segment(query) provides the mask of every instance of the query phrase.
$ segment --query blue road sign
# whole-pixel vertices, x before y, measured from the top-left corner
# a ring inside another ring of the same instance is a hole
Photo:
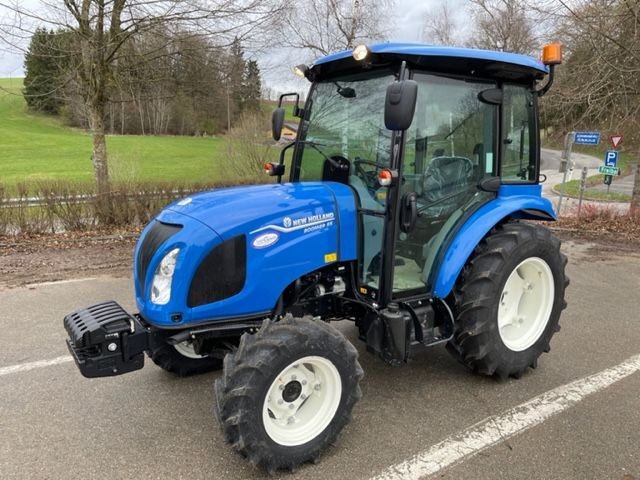
[[[605,162],[605,166],[615,167],[617,166],[618,152],[619,151],[610,150],[606,151],[604,161]]]
[[[580,144],[595,145],[599,144],[600,132],[594,131],[596,132],[575,132],[574,137],[574,144]]]

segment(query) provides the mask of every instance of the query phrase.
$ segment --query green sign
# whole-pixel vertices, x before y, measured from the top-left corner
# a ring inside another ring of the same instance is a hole
[[[621,170],[617,167],[600,165],[598,170],[600,174],[609,175],[619,175]]]

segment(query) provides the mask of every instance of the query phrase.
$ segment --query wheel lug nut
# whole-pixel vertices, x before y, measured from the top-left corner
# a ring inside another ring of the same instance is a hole
[[[314,386],[314,390],[319,391],[321,389],[321,385],[319,383]]]
[[[290,404],[289,407],[290,409],[294,409],[295,408],[294,404]]]
[[[279,390],[284,390],[285,386],[282,384],[280,385],[279,386]]]
[[[295,417],[293,416],[289,416],[291,417],[288,417],[287,423],[290,424],[291,424],[295,422]]]
[[[302,385],[307,385],[307,380],[302,380]]]
[[[297,377],[296,375],[292,375],[291,378],[292,381],[294,381],[298,378]]]
[[[305,394],[301,394],[300,397],[302,400],[303,400],[307,398]]]
[[[284,404],[283,403],[283,399],[280,399],[276,402],[280,405]]]

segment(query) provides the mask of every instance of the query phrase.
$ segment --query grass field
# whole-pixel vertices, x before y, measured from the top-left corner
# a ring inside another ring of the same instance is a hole
[[[22,79],[0,79],[0,184],[10,189],[20,182],[33,183],[43,180],[65,180],[81,182],[93,182],[91,158],[91,136],[85,132],[64,126],[57,118],[29,112],[20,91],[22,86]],[[224,139],[211,137],[147,136],[114,136],[107,137],[110,168],[114,180],[141,181],[210,182],[223,173],[221,167],[226,151]]]

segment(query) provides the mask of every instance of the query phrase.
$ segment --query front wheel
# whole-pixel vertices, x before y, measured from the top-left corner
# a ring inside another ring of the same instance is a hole
[[[235,449],[253,463],[273,472],[279,469],[293,469],[308,461],[315,461],[326,447],[332,443],[350,419],[353,407],[361,395],[359,381],[363,376],[355,348],[336,330],[326,323],[303,318],[288,317],[278,322],[265,321],[260,331],[254,335],[244,334],[237,351],[225,357],[223,375],[215,383],[216,404],[215,412],[226,439]]]
[[[497,227],[480,243],[462,272],[454,290],[456,321],[456,330],[453,338],[448,345],[448,350],[462,363],[478,373],[506,378],[510,376],[519,377],[530,367],[536,368],[539,355],[550,350],[550,339],[559,329],[560,312],[567,306],[563,296],[569,281],[565,274],[567,259],[560,251],[560,242],[544,227],[523,223],[508,223]]]
[[[175,374],[181,377],[218,370],[222,367],[222,360],[218,358],[201,355],[197,354],[192,343],[188,341],[181,342],[174,345],[171,345],[160,339],[150,350],[148,354],[154,363],[167,371]]]

